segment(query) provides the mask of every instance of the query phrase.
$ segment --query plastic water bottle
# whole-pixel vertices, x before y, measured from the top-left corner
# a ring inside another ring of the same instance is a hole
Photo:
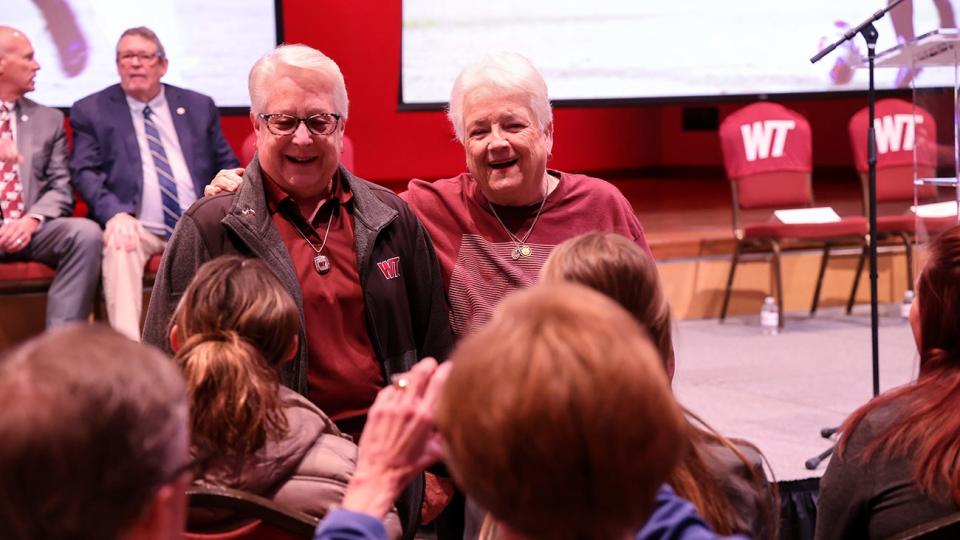
[[[760,316],[762,332],[765,335],[777,335],[779,332],[779,311],[775,299],[771,296],[767,296],[764,300],[761,310]]]
[[[900,307],[900,315],[905,319],[909,318],[910,311],[915,297],[915,293],[911,290],[907,290],[904,295],[904,299]]]

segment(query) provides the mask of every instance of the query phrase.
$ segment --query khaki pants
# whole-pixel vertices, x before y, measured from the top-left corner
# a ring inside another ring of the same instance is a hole
[[[104,294],[109,322],[113,328],[134,340],[140,341],[144,267],[150,257],[163,251],[166,244],[165,240],[145,230],[139,245],[135,250],[128,251],[111,243],[105,243],[103,249],[102,269]]]

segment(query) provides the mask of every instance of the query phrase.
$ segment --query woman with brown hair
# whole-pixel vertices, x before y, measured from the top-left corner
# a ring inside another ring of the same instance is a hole
[[[668,480],[679,496],[691,501],[715,531],[722,534],[744,533],[758,539],[771,538],[776,535],[777,515],[777,499],[774,487],[768,482],[764,473],[762,455],[754,445],[742,440],[731,440],[721,435],[693,413],[685,409],[691,444]],[[546,283],[567,281],[585,285],[613,299],[626,309],[646,329],[658,350],[668,377],[672,380],[675,368],[670,308],[662,287],[654,260],[634,243],[616,233],[588,233],[563,242],[553,250],[542,271],[542,280]]]
[[[192,454],[198,465],[196,484],[234,488],[264,496],[287,506],[318,517],[324,516],[331,505],[339,503],[356,464],[357,447],[324,413],[304,397],[280,384],[279,369],[296,355],[299,329],[298,309],[291,296],[261,260],[227,256],[204,263],[188,287],[174,315],[170,338],[176,361],[184,373],[191,402]],[[389,529],[398,537],[400,527],[395,515],[390,515]]]
[[[361,441],[357,470],[340,509],[330,515],[316,532],[315,540],[383,538],[379,518],[405,482],[442,453],[454,477],[466,494],[491,510],[498,536],[506,540],[619,540],[653,538],[702,539],[715,538],[689,504],[663,484],[687,441],[686,421],[669,388],[659,355],[636,320],[608,297],[579,285],[566,283],[532,288],[512,294],[498,306],[488,324],[459,343],[451,359],[439,366],[429,358],[379,393]]]
[[[820,484],[816,538],[887,538],[910,528],[957,512],[960,506],[960,417],[957,413],[960,408],[960,226],[944,232],[931,243],[928,260],[916,283],[916,296],[910,312],[910,321],[919,354],[919,375],[915,382],[881,394],[851,414],[841,427],[842,434],[837,449]]]

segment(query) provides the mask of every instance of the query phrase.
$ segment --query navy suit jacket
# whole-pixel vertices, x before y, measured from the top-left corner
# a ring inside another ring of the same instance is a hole
[[[90,217],[104,226],[108,220],[121,211],[138,217],[141,205],[143,180],[141,155],[128,103],[121,87],[117,84],[79,100],[71,108],[70,121],[73,131],[73,150],[70,160],[70,168],[73,184],[90,207]],[[238,167],[240,163],[222,133],[219,113],[212,99],[202,94],[165,84],[164,91],[186,164],[191,174],[197,196],[202,197],[203,188],[221,169]]]

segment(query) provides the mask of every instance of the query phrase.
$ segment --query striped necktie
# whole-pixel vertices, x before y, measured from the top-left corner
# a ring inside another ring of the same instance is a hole
[[[18,219],[24,215],[24,203],[22,197],[22,186],[19,179],[16,161],[6,162],[0,161],[0,214],[5,219]],[[4,104],[0,104],[0,138],[12,140],[13,136],[11,122],[15,116]]]
[[[156,126],[151,117],[153,112],[148,105],[143,112],[145,133],[149,148],[155,165],[162,199],[165,237],[170,237],[182,212],[179,202],[175,180]]]

